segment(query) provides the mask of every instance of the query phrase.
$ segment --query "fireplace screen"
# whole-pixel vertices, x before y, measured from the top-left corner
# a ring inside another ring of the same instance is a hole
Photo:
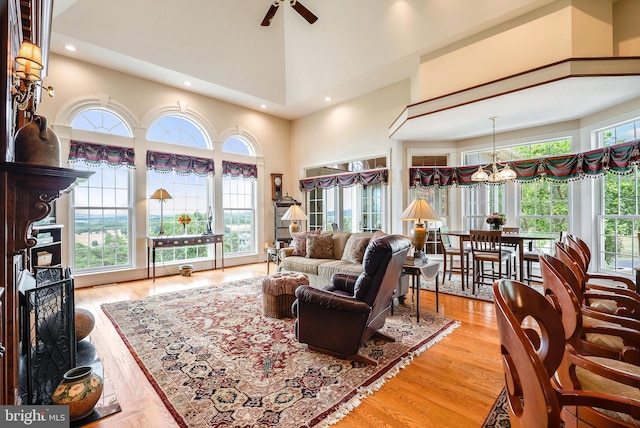
[[[74,284],[69,268],[52,267],[54,268],[37,267],[33,275],[26,271],[22,272],[19,286],[21,302],[21,345],[20,374],[21,398],[24,404],[50,404],[50,399],[57,385],[63,378],[64,373],[76,366],[76,353],[74,299]]]

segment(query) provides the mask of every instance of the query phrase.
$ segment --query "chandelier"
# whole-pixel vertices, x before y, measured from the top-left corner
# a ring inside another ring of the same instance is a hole
[[[516,172],[510,168],[508,164],[503,165],[497,162],[497,158],[498,154],[496,150],[495,135],[495,122],[498,117],[491,117],[493,128],[493,151],[491,155],[492,159],[492,163],[484,166],[479,166],[477,171],[472,174],[471,180],[475,182],[480,182],[499,183],[517,178]],[[485,170],[486,167],[489,171]],[[500,166],[500,171],[498,168]]]

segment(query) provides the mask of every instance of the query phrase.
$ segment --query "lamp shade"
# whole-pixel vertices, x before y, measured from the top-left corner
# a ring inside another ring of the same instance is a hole
[[[165,189],[161,188],[160,188],[154,192],[150,197],[150,199],[163,201],[166,200],[172,199],[172,197]]]
[[[20,48],[19,52],[15,60],[19,64],[24,66],[28,69],[30,68],[39,70],[43,69],[41,48],[37,45],[29,41],[23,41]]]
[[[307,220],[307,217],[299,205],[295,204],[289,207],[289,208],[281,218],[281,220],[287,220],[294,221]]]
[[[440,221],[438,216],[428,202],[423,198],[416,198],[403,212],[400,217],[401,220],[414,221],[418,223],[422,223],[424,221]]]

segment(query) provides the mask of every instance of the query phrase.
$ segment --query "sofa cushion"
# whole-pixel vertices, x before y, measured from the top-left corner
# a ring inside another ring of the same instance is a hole
[[[306,256],[308,258],[312,258],[329,259],[333,258],[334,251],[333,246],[333,235],[324,233],[325,234],[315,235],[313,234],[307,235],[306,240],[307,253]]]
[[[309,258],[298,256],[290,256],[282,260],[281,269],[284,271],[292,271],[301,273],[314,275],[318,275],[318,267],[323,264],[332,261],[332,259],[317,259]]]
[[[344,250],[346,244],[348,239],[351,235],[351,232],[334,232],[332,233],[334,241],[333,245],[334,247],[334,253],[333,258],[336,260],[341,260]]]
[[[336,273],[344,273],[349,274],[358,275],[363,272],[362,264],[358,264],[339,260],[335,260],[333,261],[329,261],[318,266],[318,275],[322,277],[329,278]]]
[[[309,231],[294,233],[292,235],[292,241],[294,249],[292,255],[297,256],[306,257],[306,240],[307,236],[312,235],[316,235],[320,234],[321,230],[315,230],[313,231]]]
[[[364,254],[373,234],[367,233],[353,233],[349,238],[346,243],[343,255],[341,259],[343,261],[361,264],[363,259]]]

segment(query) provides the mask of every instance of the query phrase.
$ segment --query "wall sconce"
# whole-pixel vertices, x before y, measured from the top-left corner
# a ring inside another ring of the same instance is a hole
[[[54,97],[54,89],[52,86],[42,87],[40,71],[43,70],[41,50],[39,46],[28,41],[23,41],[18,54],[15,59],[15,66],[13,76],[12,97],[16,106],[19,110],[26,110],[33,96],[35,87],[39,86],[46,91],[50,97]]]

